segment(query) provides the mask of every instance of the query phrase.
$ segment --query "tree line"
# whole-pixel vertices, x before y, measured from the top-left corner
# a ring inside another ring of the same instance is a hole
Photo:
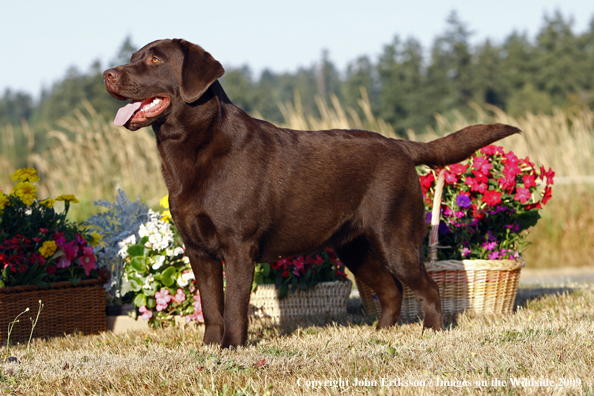
[[[248,66],[228,68],[221,82],[231,100],[245,110],[274,122],[283,122],[283,117],[278,104],[293,101],[298,92],[305,113],[317,114],[316,97],[328,99],[335,94],[343,105],[361,110],[357,104],[363,87],[368,93],[374,115],[391,124],[396,132],[402,134],[409,128],[420,130],[434,122],[434,114],[451,115],[454,110],[466,112],[470,103],[495,105],[512,115],[521,115],[527,111],[549,113],[553,107],[594,106],[594,17],[586,32],[578,33],[573,31],[572,21],[557,10],[553,15],[544,15],[542,27],[534,39],[524,33],[513,31],[500,44],[488,39],[477,45],[470,45],[471,31],[454,11],[448,16],[446,30],[435,38],[430,48],[425,49],[417,39],[395,36],[375,60],[364,54],[351,62],[344,71],[338,70],[324,50],[318,63],[293,72],[277,73],[266,69],[256,77]],[[9,123],[17,126],[24,119],[35,129],[41,125],[54,125],[59,118],[72,115],[73,109],[82,108],[83,99],[89,100],[97,112],[111,120],[122,103],[109,96],[104,90],[101,63],[97,60],[86,73],[72,67],[51,88],[43,90],[39,100],[35,101],[28,93],[6,90],[0,100],[0,126]],[[135,46],[128,37],[108,66],[127,63]]]

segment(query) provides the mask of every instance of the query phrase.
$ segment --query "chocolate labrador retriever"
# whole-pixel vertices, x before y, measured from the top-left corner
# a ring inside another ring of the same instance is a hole
[[[133,130],[152,125],[161,159],[163,175],[168,189],[171,213],[183,239],[201,295],[206,328],[203,342],[224,347],[243,345],[247,339],[249,299],[255,263],[275,261],[279,258],[307,253],[330,246],[351,271],[377,293],[382,309],[377,328],[393,326],[400,315],[403,281],[420,301],[424,314],[424,328],[443,329],[438,287],[425,270],[420,247],[426,230],[422,192],[415,166],[422,164],[438,167],[464,160],[481,147],[520,131],[513,127],[499,124],[470,126],[446,137],[427,143],[390,139],[376,133],[359,130],[298,131],[277,127],[267,122],[253,118],[232,104],[218,81],[225,71],[220,63],[201,47],[181,39],[154,41],[133,54],[130,63],[104,71],[105,87],[114,98],[132,101],[118,112],[114,123]],[[226,263],[226,291],[223,290],[222,261]]]

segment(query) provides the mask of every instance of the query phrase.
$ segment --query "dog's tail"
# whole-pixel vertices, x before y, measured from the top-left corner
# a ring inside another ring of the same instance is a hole
[[[437,167],[457,163],[471,156],[475,151],[496,141],[516,133],[521,133],[520,129],[512,126],[501,124],[495,124],[485,125],[481,124],[467,127],[445,137],[426,143],[401,140],[399,141],[412,159],[415,165],[427,165],[431,167]]]

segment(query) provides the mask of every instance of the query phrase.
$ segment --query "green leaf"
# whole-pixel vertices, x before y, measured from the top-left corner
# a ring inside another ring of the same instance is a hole
[[[131,245],[127,250],[128,254],[130,257],[143,256],[144,254],[144,250],[145,250],[144,246],[137,244],[133,245]]]
[[[72,277],[74,278],[70,278],[69,280],[73,285],[77,285],[82,279],[78,277]]]
[[[299,280],[299,285],[302,291],[307,291],[307,286],[306,279],[303,277],[302,276]]]
[[[284,282],[280,288],[279,295],[279,299],[281,300],[285,298],[287,296],[288,292],[288,284]]]
[[[143,294],[138,294],[134,299],[134,303],[137,307],[146,306],[147,302],[147,299],[145,295]]]
[[[156,299],[151,297],[148,297],[146,300],[146,304],[147,308],[152,308],[156,307]]]
[[[150,261],[148,257],[136,256],[138,257],[133,257],[130,262],[130,266],[136,271],[140,273],[143,273],[147,271],[150,263]]]
[[[271,268],[269,263],[263,263],[262,266],[263,271],[263,275],[264,277],[268,277],[270,274]]]
[[[173,285],[175,281],[176,280],[172,277],[176,272],[176,268],[171,266],[166,269],[166,270],[162,272],[161,279],[164,285],[169,287]]]
[[[120,292],[122,296],[126,295],[128,292],[132,291],[132,287],[130,282],[127,280],[123,278],[122,279],[122,280]]]

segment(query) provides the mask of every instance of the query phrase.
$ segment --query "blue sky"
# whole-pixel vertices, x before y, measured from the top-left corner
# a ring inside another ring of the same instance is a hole
[[[444,31],[448,14],[454,9],[473,32],[472,43],[478,43],[488,37],[499,43],[514,30],[526,32],[532,40],[542,27],[543,15],[551,15],[558,9],[567,17],[573,17],[575,32],[584,32],[594,16],[594,0],[501,0],[489,2],[470,0],[407,0],[372,0],[362,1],[340,0],[304,0],[294,1],[270,0],[232,1],[147,0],[143,1],[115,0],[92,1],[52,0],[5,0],[1,6],[0,41],[0,95],[8,88],[25,91],[37,97],[42,86],[48,87],[64,76],[66,69],[73,65],[85,72],[97,58],[105,65],[113,58],[127,34],[138,47],[159,38],[183,38],[201,45],[228,68],[248,64],[256,74],[267,68],[277,72],[295,70],[301,66],[310,66],[320,58],[323,49],[329,49],[330,59],[342,70],[360,54],[376,58],[395,35],[418,38],[427,50],[436,35]]]

